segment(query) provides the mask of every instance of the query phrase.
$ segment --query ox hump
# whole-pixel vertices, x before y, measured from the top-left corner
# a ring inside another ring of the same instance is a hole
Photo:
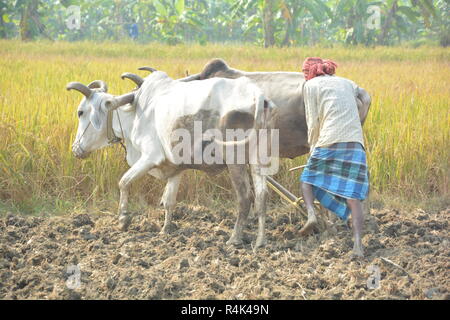
[[[229,70],[229,66],[227,64],[223,59],[216,58],[208,62],[201,73],[201,79],[206,79],[212,77],[216,74],[221,72],[225,72]]]

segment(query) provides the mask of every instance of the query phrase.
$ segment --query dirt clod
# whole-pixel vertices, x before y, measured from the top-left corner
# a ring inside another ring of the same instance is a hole
[[[185,259],[182,259],[179,265],[180,270],[181,269],[185,268],[189,268],[190,265],[188,259],[184,258]]]
[[[77,214],[79,215],[75,215],[72,219],[72,222],[73,226],[77,227],[81,227],[87,225],[94,226],[94,222],[93,222],[88,214]]]
[[[231,258],[229,262],[230,264],[231,265],[237,267],[238,267],[240,263],[240,259],[238,257],[235,257]]]

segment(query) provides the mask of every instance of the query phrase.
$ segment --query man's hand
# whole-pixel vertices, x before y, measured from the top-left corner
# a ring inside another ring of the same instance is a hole
[[[362,88],[358,87],[357,92],[358,94],[356,100],[358,108],[361,124],[363,125],[367,116],[371,103],[371,98],[367,91]]]

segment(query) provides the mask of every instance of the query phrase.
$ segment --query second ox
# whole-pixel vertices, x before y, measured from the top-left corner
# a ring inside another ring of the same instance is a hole
[[[251,79],[263,92],[266,98],[270,99],[277,107],[272,117],[275,128],[279,130],[280,140],[280,148],[279,152],[281,158],[294,158],[306,154],[310,151],[308,141],[308,130],[306,122],[305,110],[303,92],[303,86],[305,82],[304,74],[299,72],[249,72],[232,68],[222,59],[213,59],[206,64],[201,72],[178,80],[178,81],[185,82],[215,78],[220,78],[237,79],[243,77]],[[365,89],[358,87],[356,100],[358,108],[361,124],[363,124],[367,116],[371,103],[371,98]]]

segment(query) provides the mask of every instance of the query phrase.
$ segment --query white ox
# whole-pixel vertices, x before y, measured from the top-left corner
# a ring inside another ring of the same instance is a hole
[[[237,195],[239,205],[238,216],[231,236],[227,244],[242,244],[242,235],[252,199],[250,182],[246,164],[211,164],[179,163],[173,151],[175,143],[172,133],[177,129],[185,129],[194,137],[194,121],[202,121],[203,131],[210,129],[217,129],[221,132],[229,128],[258,129],[265,128],[270,115],[271,104],[263,96],[260,89],[244,77],[237,80],[223,79],[212,79],[204,81],[186,82],[174,81],[163,72],[156,71],[147,77],[136,91],[120,96],[108,95],[106,83],[98,80],[86,86],[78,82],[72,82],[67,85],[67,90],[74,89],[85,95],[78,107],[79,125],[72,151],[76,157],[85,158],[93,151],[106,146],[121,139],[125,142],[127,153],[127,161],[131,168],[120,179],[119,225],[122,230],[126,230],[131,222],[131,216],[128,211],[129,184],[148,173],[167,182],[162,199],[165,210],[165,220],[162,232],[167,233],[170,225],[182,171],[186,169],[198,169],[214,175],[227,167]],[[260,217],[256,247],[264,244],[265,203],[267,195],[265,176],[260,173],[260,165],[250,164],[251,174],[255,188],[255,212]],[[208,141],[200,136],[201,141],[191,141],[194,146],[200,142],[202,150],[209,144],[215,143],[221,147],[242,144],[249,145],[248,137],[238,142],[223,142],[215,138]]]

